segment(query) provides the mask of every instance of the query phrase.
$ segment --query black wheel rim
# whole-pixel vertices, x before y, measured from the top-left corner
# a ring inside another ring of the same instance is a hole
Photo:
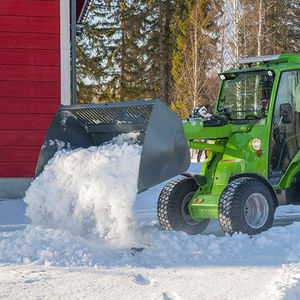
[[[188,208],[189,203],[195,193],[196,192],[189,192],[184,198],[181,204],[181,214],[184,221],[186,223],[191,226],[195,226],[196,225],[200,223],[196,221],[191,218]]]

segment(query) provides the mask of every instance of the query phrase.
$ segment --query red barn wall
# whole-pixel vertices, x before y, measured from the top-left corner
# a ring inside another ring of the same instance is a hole
[[[61,103],[60,94],[60,0],[0,0],[0,7],[0,178],[19,177],[34,177],[38,155],[46,133],[54,114]]]

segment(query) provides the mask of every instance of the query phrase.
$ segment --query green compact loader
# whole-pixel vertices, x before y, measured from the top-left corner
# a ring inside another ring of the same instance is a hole
[[[240,59],[238,69],[229,70],[219,75],[221,84],[214,113],[205,107],[195,108],[189,120],[183,121],[174,113],[158,100],[106,104],[61,106],[53,119],[41,150],[36,175],[40,173],[45,165],[58,149],[58,145],[65,145],[71,149],[103,144],[119,134],[134,132],[138,135],[137,142],[143,146],[140,164],[138,183],[139,192],[179,174],[184,176],[168,183],[163,189],[159,197],[157,208],[159,222],[163,228],[170,230],[180,230],[192,234],[201,233],[206,227],[210,219],[219,219],[222,229],[230,234],[240,232],[252,235],[257,234],[271,227],[276,206],[287,204],[300,204],[300,55],[274,55],[268,56]],[[190,155],[189,148],[211,152],[202,165],[201,174],[184,173],[190,165]]]
[[[270,56],[241,59],[237,62],[241,68],[227,71],[219,75],[221,83],[214,115],[195,109],[192,115],[183,125],[187,140],[190,148],[211,151],[211,155],[203,162],[201,174],[184,174],[185,178],[175,179],[166,185],[159,196],[158,205],[158,217],[161,225],[165,228],[171,230],[183,230],[190,234],[201,233],[206,227],[210,218],[219,219],[222,229],[230,234],[240,232],[252,235],[266,230],[272,226],[275,210],[278,205],[291,204],[300,204],[300,55],[275,55]],[[212,144],[201,141],[210,140]]]

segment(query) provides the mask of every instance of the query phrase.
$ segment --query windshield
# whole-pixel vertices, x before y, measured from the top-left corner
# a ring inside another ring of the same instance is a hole
[[[230,119],[234,120],[251,119],[258,119],[265,116],[265,112],[268,108],[270,98],[273,85],[273,75],[271,71],[259,71],[255,72],[250,72],[226,74],[226,78],[223,83],[220,100],[218,104],[218,111],[227,113]]]

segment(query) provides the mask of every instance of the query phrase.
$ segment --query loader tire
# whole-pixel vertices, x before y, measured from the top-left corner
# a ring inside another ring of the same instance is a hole
[[[273,197],[270,191],[266,185],[258,179],[245,177],[236,179],[230,182],[224,190],[219,200],[218,215],[220,224],[223,230],[231,235],[237,232],[239,232],[250,235],[254,235],[267,230],[272,226],[274,216],[275,206]]]
[[[183,231],[191,235],[199,234],[203,232],[209,223],[209,219],[205,219],[199,222],[192,219],[189,213],[188,209],[188,205],[191,199],[198,188],[198,186],[193,178],[180,178],[172,181],[167,184],[163,189],[160,194],[158,201],[157,207],[157,211],[159,222],[164,229],[169,230]]]

